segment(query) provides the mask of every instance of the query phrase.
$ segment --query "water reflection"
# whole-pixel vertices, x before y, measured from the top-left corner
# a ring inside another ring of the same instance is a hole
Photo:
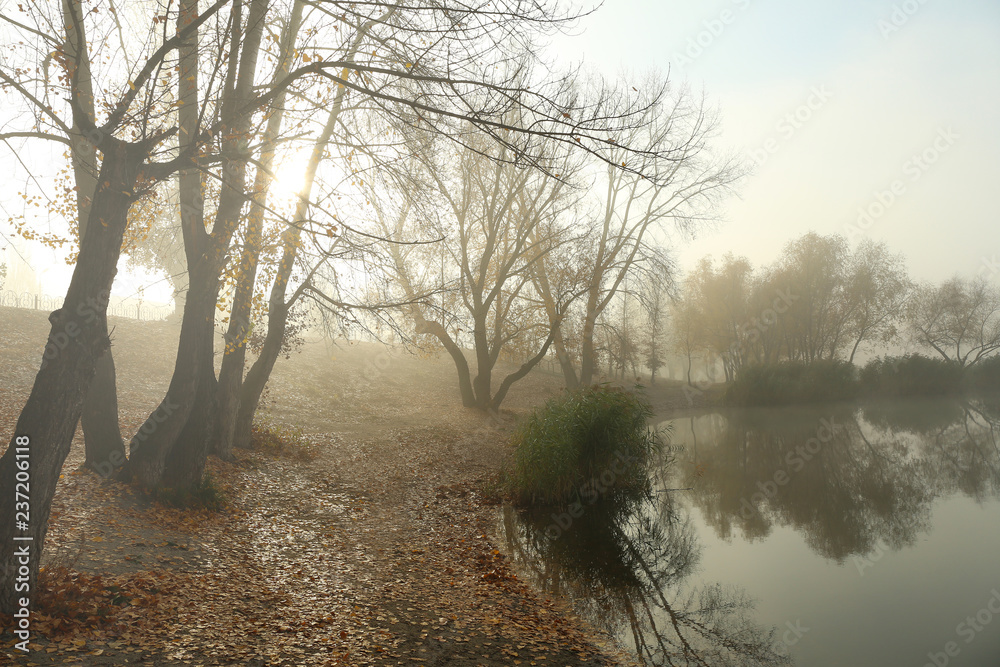
[[[852,555],[866,555],[881,547],[899,549],[912,544],[927,528],[934,500],[960,492],[980,501],[1000,496],[999,412],[993,402],[878,402],[859,409],[847,405],[812,408],[728,411],[691,419],[686,428],[678,428],[675,437],[687,446],[674,470],[693,501],[720,537],[730,538],[737,527],[747,539],[765,538],[775,525],[789,526],[804,534],[810,546],[821,555],[839,562]]]
[[[503,511],[503,527],[508,549],[520,571],[542,590],[572,600],[579,611],[631,649],[645,665],[789,665],[788,648],[775,632],[756,627],[752,619],[753,604],[740,589],[718,586],[688,587],[684,582],[696,567],[700,552],[691,524],[669,494],[651,493],[640,499],[609,501],[591,505],[569,525],[559,511],[520,512],[508,507]],[[558,524],[566,529],[552,530]]]
[[[710,531],[727,541],[760,541],[780,527],[794,529],[818,557],[835,563],[925,544],[936,504],[959,494],[982,504],[1000,499],[1000,405],[996,400],[950,401],[933,400],[775,409],[727,410],[673,421],[673,453],[654,467],[647,496],[589,505],[579,517],[552,511],[529,513],[504,508],[501,526],[518,570],[543,591],[562,596],[650,665],[787,665],[795,633],[764,629],[756,623],[753,603],[741,589],[706,582],[700,570],[699,529],[706,540]],[[837,589],[825,593],[820,585],[814,616],[821,616],[824,604],[838,604]],[[881,650],[883,638],[877,632],[869,639],[871,652]],[[782,621],[772,610],[767,623]],[[717,566],[714,577],[726,576]]]

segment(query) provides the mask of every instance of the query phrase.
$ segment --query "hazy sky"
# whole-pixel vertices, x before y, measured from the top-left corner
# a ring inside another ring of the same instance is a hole
[[[755,265],[773,261],[787,241],[810,230],[883,240],[905,255],[914,278],[938,281],[956,273],[974,275],[1000,256],[1000,3],[995,0],[610,0],[580,24],[577,38],[558,38],[552,46],[563,57],[580,59],[610,75],[653,67],[703,92],[722,111],[723,131],[720,145],[745,154],[756,171],[741,184],[739,197],[727,202],[725,222],[677,251],[684,267],[707,254],[721,255],[729,250],[747,256]],[[1000,265],[992,262],[994,279],[1000,280]],[[859,221],[859,208],[871,214]]]
[[[627,69],[638,74],[654,68],[705,93],[723,116],[719,148],[743,153],[756,168],[726,205],[724,222],[675,250],[685,269],[706,254],[720,256],[728,250],[748,257],[756,266],[773,261],[787,241],[810,230],[879,239],[905,255],[914,278],[937,281],[959,272],[968,276],[985,271],[1000,281],[1000,4],[995,0],[814,0],[806,2],[787,0],[607,0],[600,9],[580,23],[574,36],[559,36],[551,46],[559,60],[582,60],[612,77]],[[54,265],[45,273],[46,293],[63,294],[70,269]],[[114,292],[125,296],[150,279],[120,273]],[[147,292],[147,298],[169,298],[164,285]],[[38,250],[32,263],[44,265],[51,253]],[[15,184],[8,181],[1,188],[7,196]]]

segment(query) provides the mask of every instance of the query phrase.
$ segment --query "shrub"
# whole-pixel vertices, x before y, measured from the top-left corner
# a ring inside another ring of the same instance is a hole
[[[855,367],[847,361],[821,360],[810,363],[798,362],[783,362],[776,364],[748,366],[742,369],[726,390],[725,402],[730,405],[753,406],[766,406],[847,400],[854,398],[858,392]]]
[[[963,370],[957,363],[918,354],[909,354],[899,357],[878,358],[869,362],[860,373],[861,385],[866,394],[884,396],[930,396],[956,394],[962,390],[963,378]]]
[[[661,436],[647,427],[647,420],[653,413],[650,403],[642,396],[609,386],[595,386],[553,398],[536,411],[514,431],[511,442],[514,448],[512,462],[501,476],[500,487],[513,502],[523,505],[557,505],[575,502],[599,489],[609,494],[640,492],[648,486],[646,474],[650,459],[658,447]]]

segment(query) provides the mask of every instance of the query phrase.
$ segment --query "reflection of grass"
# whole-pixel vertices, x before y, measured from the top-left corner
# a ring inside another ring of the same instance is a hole
[[[645,488],[647,464],[658,443],[657,435],[646,427],[647,419],[652,416],[652,409],[644,397],[614,387],[596,386],[551,399],[520,425],[511,439],[514,449],[513,461],[501,475],[500,490],[516,503],[549,505],[573,502],[592,485],[610,492]]]
[[[319,447],[308,440],[301,429],[297,427],[290,427],[271,421],[266,417],[260,415],[252,426],[252,443],[253,447],[273,456],[303,461],[311,461],[317,459],[319,452]]]

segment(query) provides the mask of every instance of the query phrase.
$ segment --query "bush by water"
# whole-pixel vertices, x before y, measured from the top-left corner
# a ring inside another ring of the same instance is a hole
[[[501,492],[515,503],[522,505],[560,505],[576,501],[587,484],[597,479],[609,494],[641,492],[648,486],[646,474],[650,459],[658,448],[661,437],[646,425],[653,412],[649,402],[641,395],[610,386],[595,386],[565,394],[549,401],[520,425],[512,436],[513,458],[500,480]]]

